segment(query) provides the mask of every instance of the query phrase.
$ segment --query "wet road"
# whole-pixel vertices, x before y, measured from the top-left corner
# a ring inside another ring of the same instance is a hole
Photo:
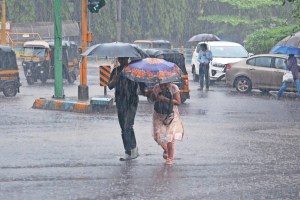
[[[115,108],[100,113],[86,114],[30,109],[36,97],[51,97],[54,93],[53,80],[43,86],[39,83],[28,87],[21,70],[22,85],[21,92],[14,98],[6,98],[0,93],[0,168],[0,200],[23,199],[63,199],[175,199],[300,199],[300,102],[289,98],[279,101],[257,92],[247,95],[241,95],[221,84],[214,85],[209,92],[197,92],[198,84],[190,81],[191,99],[180,106],[185,132],[184,141],[176,143],[175,162],[173,166],[165,166],[161,150],[151,138],[151,119],[152,105],[147,102],[145,98],[141,97],[135,123],[136,135],[140,153],[138,159],[126,163],[118,160],[123,150]],[[98,68],[89,68],[89,96],[103,94],[103,89],[98,86]],[[77,96],[78,80],[71,86],[65,80],[64,89],[66,97]]]

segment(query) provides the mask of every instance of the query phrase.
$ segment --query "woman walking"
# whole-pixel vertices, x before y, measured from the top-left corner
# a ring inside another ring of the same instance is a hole
[[[172,111],[173,111],[171,115],[175,117],[168,122],[167,123],[165,119],[168,114],[162,114],[158,112],[156,108],[154,109],[153,116],[153,136],[155,141],[162,147],[163,151],[163,158],[166,159],[165,165],[172,165],[173,163],[175,147],[175,139],[181,140],[183,135],[183,128],[178,109],[177,105],[181,104],[180,94],[178,86],[174,84],[169,83],[159,84],[154,86],[152,93],[154,97],[156,103],[160,102],[164,102],[168,104],[171,103],[172,105]],[[172,94],[169,98],[163,95],[163,94],[168,91]]]

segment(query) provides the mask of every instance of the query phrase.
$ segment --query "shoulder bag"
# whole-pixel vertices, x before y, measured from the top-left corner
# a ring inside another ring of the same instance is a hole
[[[294,81],[292,72],[290,71],[288,71],[284,73],[283,77],[282,82],[293,82]]]
[[[171,92],[168,89],[167,91],[159,93],[158,95],[162,95],[170,99],[170,101],[168,102],[156,101],[154,105],[154,110],[158,113],[166,115],[165,119],[163,120],[163,124],[166,125],[170,125],[174,118],[173,105],[172,99],[173,101],[173,96]]]

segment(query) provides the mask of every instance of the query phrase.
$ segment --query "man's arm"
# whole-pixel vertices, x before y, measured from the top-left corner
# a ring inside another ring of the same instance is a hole
[[[118,75],[116,75],[116,69],[113,69],[113,70],[110,75],[110,78],[108,83],[108,87],[110,90],[114,88],[118,79]]]

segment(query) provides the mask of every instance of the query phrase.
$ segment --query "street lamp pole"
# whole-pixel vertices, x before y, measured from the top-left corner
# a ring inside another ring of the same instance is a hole
[[[82,60],[80,68],[80,84],[78,87],[78,99],[83,100],[88,100],[89,98],[88,88],[87,83],[87,56],[82,56]],[[84,52],[87,48],[87,0],[82,0],[82,22],[81,26],[82,30],[82,52]]]
[[[55,8],[54,15],[55,19],[54,24],[54,35],[55,39],[54,44],[54,71],[55,77],[54,75],[55,83],[55,93],[53,97],[56,98],[60,99],[64,98],[63,89],[62,67],[62,30],[61,11],[61,0],[55,0]]]
[[[2,13],[1,28],[1,43],[2,45],[6,45],[6,4],[5,0],[2,0]]]

